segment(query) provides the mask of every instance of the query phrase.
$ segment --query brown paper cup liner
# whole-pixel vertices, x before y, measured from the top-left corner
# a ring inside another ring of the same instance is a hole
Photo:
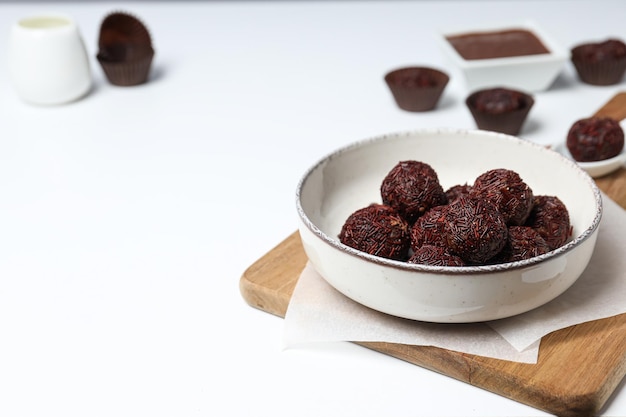
[[[98,54],[97,58],[107,78],[111,84],[119,86],[132,86],[142,84],[147,82],[154,54],[154,51],[151,49],[141,56],[135,56],[130,59],[120,60],[115,60],[104,54]]]
[[[133,61],[142,60],[155,54],[151,46],[147,45],[126,43],[118,43],[107,47],[102,48],[99,50],[98,55],[101,59],[108,61],[120,62],[125,61]]]
[[[482,90],[472,93],[466,100],[466,104],[472,115],[478,128],[484,130],[494,131],[511,135],[517,135],[520,131],[534,103],[534,99],[530,95],[523,93],[525,104],[522,108],[514,110],[509,112],[496,114],[482,111],[476,108],[475,104],[475,100],[478,94],[486,90]]]
[[[99,42],[99,48],[104,49],[120,43],[125,44],[135,44],[147,46],[151,46],[152,42],[150,34],[147,28],[139,19],[132,15],[124,12],[113,12],[106,16],[102,22],[100,27]]]
[[[574,56],[573,55],[571,60],[581,81],[588,84],[602,86],[618,84],[622,79],[626,70],[626,58],[622,58],[608,61],[589,62]]]
[[[433,68],[423,67],[408,67],[395,70],[386,74],[384,78],[399,108],[406,111],[413,112],[420,112],[429,111],[435,108],[449,80],[449,76],[443,72]],[[430,82],[422,83],[415,81],[421,78],[423,80],[430,80]]]

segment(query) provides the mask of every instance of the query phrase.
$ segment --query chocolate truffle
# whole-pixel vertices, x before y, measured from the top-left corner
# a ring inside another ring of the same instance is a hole
[[[405,220],[391,207],[379,204],[372,204],[351,214],[345,222],[339,235],[339,239],[343,244],[370,254],[385,258],[405,261],[408,257],[410,243],[409,226]]]
[[[519,261],[531,258],[549,252],[550,248],[541,235],[533,228],[525,226],[512,226],[508,228],[508,237],[507,242],[503,249],[495,257],[490,260],[491,264]]]
[[[403,110],[413,112],[422,112],[434,109],[442,94],[449,80],[449,76],[442,71],[433,68],[425,67],[407,67],[394,70],[386,74],[384,79],[390,90],[396,102],[397,106]]]
[[[444,226],[449,252],[462,258],[468,264],[484,264],[502,250],[507,241],[508,228],[502,215],[493,203],[487,200],[467,197],[461,197],[448,205]]]
[[[453,201],[457,199],[458,197],[462,196],[466,196],[470,194],[472,186],[468,184],[458,184],[460,185],[455,185],[447,189],[445,192],[448,203]]]
[[[533,193],[531,189],[521,178],[517,172],[507,169],[494,169],[485,172],[476,178],[472,190],[472,195],[478,198],[484,198],[493,202],[502,214],[507,225],[522,225],[526,220],[532,208],[533,202]]]
[[[402,161],[395,165],[383,180],[380,190],[383,203],[392,207],[411,224],[432,207],[447,203],[445,194],[434,169],[426,163],[418,161]]]
[[[564,203],[557,196],[538,195],[533,198],[533,207],[525,225],[535,229],[541,236],[547,244],[551,251],[565,244],[572,235],[572,227],[570,223],[569,213]]]
[[[533,97],[526,93],[520,91],[498,87],[497,88],[485,89],[477,91],[469,95],[466,100],[466,104],[475,121],[478,128],[514,135],[519,133],[524,122],[534,103]]]
[[[510,112],[521,108],[525,106],[524,95],[518,91],[502,88],[495,88],[491,89],[485,90],[475,96],[474,105],[476,109],[482,112],[493,114],[500,114]]]
[[[409,263],[418,264],[438,266],[466,266],[465,262],[460,257],[451,254],[444,248],[440,246],[430,245],[423,245],[416,251],[414,253],[408,261]]]
[[[147,82],[155,53],[149,31],[142,21],[130,14],[123,12],[113,12],[106,16],[101,24],[99,34],[97,59],[110,83],[119,86],[134,86]]]
[[[597,161],[611,158],[619,154],[622,150],[624,146],[624,134],[623,130],[618,122],[611,118],[591,117],[576,121],[571,127],[567,135],[566,145],[574,160],[581,162],[586,162]]]
[[[444,230],[445,213],[448,207],[447,205],[440,205],[432,208],[419,218],[417,220],[410,229],[411,249],[415,251],[424,245],[434,245],[443,247],[447,246],[447,242],[444,236]]]
[[[594,42],[581,44],[571,49],[571,60],[581,81],[588,84],[595,85],[611,85],[619,83],[621,81],[626,70],[626,44],[622,41],[618,39],[608,39],[601,42]]]

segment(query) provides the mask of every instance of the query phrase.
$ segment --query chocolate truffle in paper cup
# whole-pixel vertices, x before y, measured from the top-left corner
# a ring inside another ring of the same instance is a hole
[[[117,55],[114,53],[98,54],[97,58],[107,78],[112,84],[120,86],[132,86],[145,83],[148,79],[154,53],[151,47],[145,47],[136,49],[131,55],[123,54]]]
[[[571,53],[571,60],[576,70],[580,80],[585,83],[593,85],[613,85],[619,83],[622,79],[626,70],[626,45],[623,41],[616,39],[609,39],[605,41],[596,43],[585,43],[572,48]]]
[[[445,73],[437,69],[426,67],[406,67],[391,71],[385,75],[385,80],[399,108],[412,112],[419,112],[428,111],[434,109],[442,94],[449,80],[449,76]]]
[[[145,25],[136,17],[130,14],[123,12],[113,12],[106,16],[102,22],[100,27],[99,46],[101,49],[110,47],[119,44],[126,45],[131,44],[152,45],[151,35]]]
[[[108,15],[103,21],[100,28],[98,60],[110,82],[115,85],[124,86],[132,86],[147,82],[154,54],[150,35],[144,24],[137,18],[129,14],[121,12],[115,12]]]
[[[500,87],[496,87],[477,91],[469,95],[466,100],[466,104],[472,115],[478,128],[484,130],[488,130],[513,135],[518,134],[530,111],[534,103],[533,97],[527,93],[516,90]]]

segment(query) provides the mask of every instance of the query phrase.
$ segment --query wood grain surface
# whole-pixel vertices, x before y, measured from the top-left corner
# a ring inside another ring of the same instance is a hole
[[[537,365],[511,362],[451,351],[439,348],[386,343],[359,343],[363,346],[449,376],[517,401],[560,416],[592,416],[600,410],[626,373],[626,314],[573,326],[552,333],[542,338]],[[249,305],[277,316],[284,317],[292,293],[299,276],[307,261],[298,235],[296,231],[248,268],[240,278],[240,292]],[[608,195],[626,209],[626,169],[621,170],[597,180],[598,185]]]
[[[552,333],[542,338],[537,364],[517,363],[451,351],[439,348],[388,343],[358,343],[363,346],[446,375],[547,412],[561,416],[592,416],[600,411],[626,373],[626,313],[618,316],[572,326]],[[299,235],[296,231],[248,268],[240,278],[240,290],[243,297],[250,306],[284,318],[293,290],[307,259],[302,247]],[[596,179],[599,188],[622,207],[626,209],[626,169],[623,168],[606,176]],[[622,120],[626,115],[626,93],[620,93],[597,113]]]
[[[626,118],[626,92],[620,92],[615,95],[594,114],[594,116],[601,117],[610,117],[616,120],[620,121]]]

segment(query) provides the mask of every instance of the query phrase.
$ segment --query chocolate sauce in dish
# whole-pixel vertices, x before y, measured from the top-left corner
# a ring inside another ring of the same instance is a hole
[[[545,54],[551,53],[536,35],[530,31],[525,29],[510,29],[506,30],[485,32],[476,32],[447,36],[446,38],[462,57],[467,60],[474,60],[498,58]]]

